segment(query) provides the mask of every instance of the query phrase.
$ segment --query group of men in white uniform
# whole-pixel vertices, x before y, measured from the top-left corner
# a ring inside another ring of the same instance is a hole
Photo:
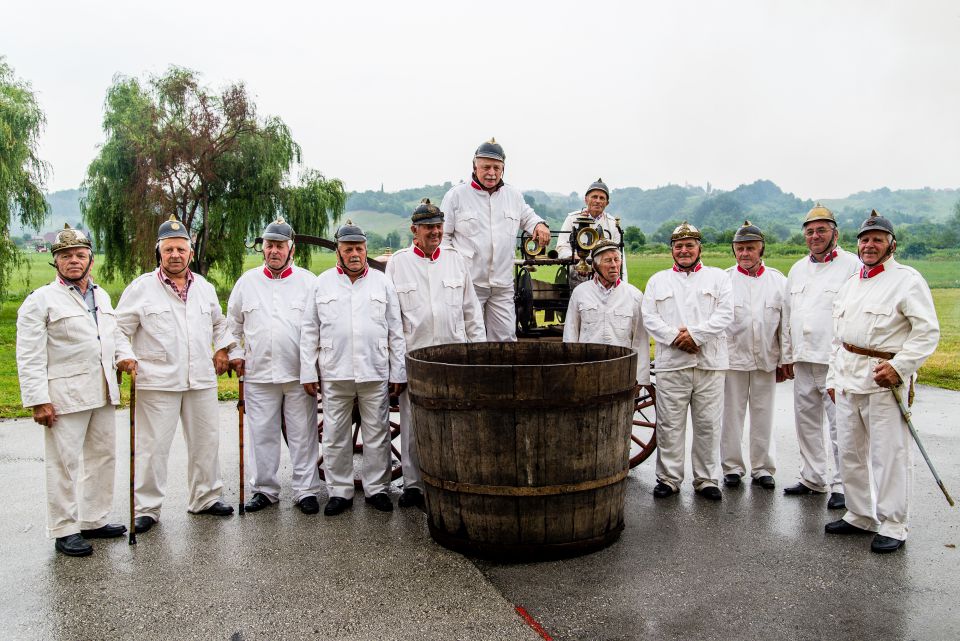
[[[361,479],[366,502],[382,512],[394,509],[387,490],[390,479],[389,397],[400,398],[404,488],[400,506],[423,506],[424,498],[406,388],[405,351],[442,343],[516,340],[512,271],[516,233],[522,228],[541,246],[551,239],[547,225],[502,178],[506,154],[493,139],[475,150],[471,181],[450,189],[439,208],[425,199],[411,217],[412,246],[393,255],[384,274],[368,267],[365,234],[349,221],[337,230],[337,266],[317,276],[294,265],[294,229],[280,218],[263,233],[264,264],[239,278],[223,316],[213,286],[187,268],[192,257],[190,233],[173,217],[158,230],[157,269],[138,278],[125,290],[115,312],[89,275],[94,260],[89,240],[76,230],[64,229],[53,248],[58,279],[28,296],[18,315],[17,350],[23,400],[46,430],[48,531],[60,552],[78,557],[92,553],[88,538],[122,536],[125,527],[107,523],[112,497],[114,435],[112,407],[120,401],[113,369],[137,375],[136,531],[144,533],[159,521],[170,445],[178,421],[182,423],[188,458],[189,512],[227,517],[234,509],[222,502],[215,377],[231,369],[245,378],[250,448],[246,449],[252,496],[244,508],[252,513],[278,503],[281,440],[285,436],[291,457],[293,501],[305,515],[319,512],[317,396],[323,396],[323,468],[328,498],[324,513],[331,517],[351,507],[354,497],[352,422],[357,403],[365,452]],[[877,532],[871,548],[879,553],[898,549],[906,537],[912,459],[903,420],[887,388],[908,383],[939,341],[930,291],[915,270],[895,263],[893,225],[877,215],[865,222],[858,235],[861,262],[837,246],[838,231],[831,212],[817,205],[802,224],[811,254],[796,263],[787,278],[763,264],[764,234],[747,221],[732,240],[737,264],[725,271],[701,263],[701,232],[685,222],[671,234],[672,267],[652,276],[644,293],[626,282],[618,229],[605,224],[609,190],[600,179],[587,189],[584,212],[572,212],[561,231],[571,233],[574,216],[590,215],[605,235],[592,249],[593,278],[574,288],[565,319],[564,340],[622,345],[638,351],[637,386],[650,386],[649,337],[655,342],[658,457],[656,498],[677,494],[684,477],[687,412],[693,415],[693,489],[706,499],[721,500],[720,481],[733,488],[749,470],[755,485],[775,488],[772,428],[774,383],[794,377],[796,425],[802,460],[799,483],[784,490],[789,495],[832,493],[829,508],[848,507],[843,519],[826,525],[828,533]],[[822,416],[827,417],[834,456],[833,474],[828,476]],[[741,448],[747,407],[751,416],[749,466]]]

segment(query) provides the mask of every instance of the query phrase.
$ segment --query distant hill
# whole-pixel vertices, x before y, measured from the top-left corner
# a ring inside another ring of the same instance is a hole
[[[649,189],[630,187],[613,189],[609,211],[620,218],[622,227],[637,226],[649,235],[666,222],[686,219],[698,226],[721,231],[736,228],[747,218],[784,240],[797,232],[800,221],[815,202],[783,191],[770,180],[759,180],[728,191],[685,185],[667,185]],[[860,192],[841,199],[824,199],[819,202],[833,210],[844,227],[856,226],[874,207],[897,224],[942,223],[951,218],[960,199],[960,189],[921,189],[893,190],[882,188],[867,192]],[[391,192],[377,191],[351,192],[348,196],[345,216],[383,236],[395,230],[405,239],[409,233],[409,216],[423,197],[428,197],[437,205],[453,184],[448,182]],[[530,190],[523,193],[527,202],[554,227],[558,228],[566,214],[583,206],[582,195],[574,191],[566,194]],[[65,222],[75,227],[81,220],[79,201],[82,190],[66,190],[47,194],[52,213],[40,233],[62,228]],[[18,236],[26,232],[13,224],[10,234]]]

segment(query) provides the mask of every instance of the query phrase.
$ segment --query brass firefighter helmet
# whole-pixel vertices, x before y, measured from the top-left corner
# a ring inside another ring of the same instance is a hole
[[[84,247],[92,251],[92,245],[90,240],[80,230],[74,229],[65,223],[64,228],[57,233],[55,240],[50,250],[53,254],[66,249],[78,247]]]

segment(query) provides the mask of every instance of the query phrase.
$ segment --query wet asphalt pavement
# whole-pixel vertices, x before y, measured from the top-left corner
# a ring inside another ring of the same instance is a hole
[[[843,512],[827,512],[823,496],[785,497],[781,488],[794,483],[798,465],[789,383],[779,386],[776,430],[779,468],[774,492],[747,484],[724,490],[724,501],[715,504],[694,496],[689,479],[675,498],[653,500],[653,457],[634,469],[628,480],[625,533],[617,543],[592,555],[555,562],[503,565],[471,560],[434,544],[427,533],[425,514],[413,509],[383,514],[357,500],[351,510],[336,518],[302,515],[291,503],[288,485],[279,505],[254,514],[221,518],[186,514],[184,448],[179,435],[173,443],[168,494],[160,524],[129,547],[126,538],[96,541],[92,557],[76,559],[58,555],[44,533],[42,428],[26,420],[0,422],[0,480],[6,489],[0,524],[5,559],[0,566],[0,640],[158,639],[527,640],[543,639],[514,610],[521,605],[555,640],[712,639],[913,639],[960,639],[960,508],[949,508],[917,452],[910,539],[900,552],[882,556],[869,552],[870,537],[828,537],[822,526]],[[956,498],[960,492],[960,393],[921,387],[913,418],[942,477]],[[221,456],[227,501],[236,504],[238,494],[235,408],[231,402],[221,404]],[[118,436],[117,521],[127,521],[127,413],[117,413]],[[282,479],[289,484],[289,468],[285,459]]]

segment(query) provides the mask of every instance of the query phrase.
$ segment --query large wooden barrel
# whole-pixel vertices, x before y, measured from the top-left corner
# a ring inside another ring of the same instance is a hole
[[[522,560],[556,558],[595,551],[615,541],[624,527],[623,510],[634,402],[636,355],[631,349],[597,344],[530,342],[443,345],[418,349],[407,354],[407,370],[414,427],[424,481],[430,533],[438,543],[460,552],[498,560]]]

